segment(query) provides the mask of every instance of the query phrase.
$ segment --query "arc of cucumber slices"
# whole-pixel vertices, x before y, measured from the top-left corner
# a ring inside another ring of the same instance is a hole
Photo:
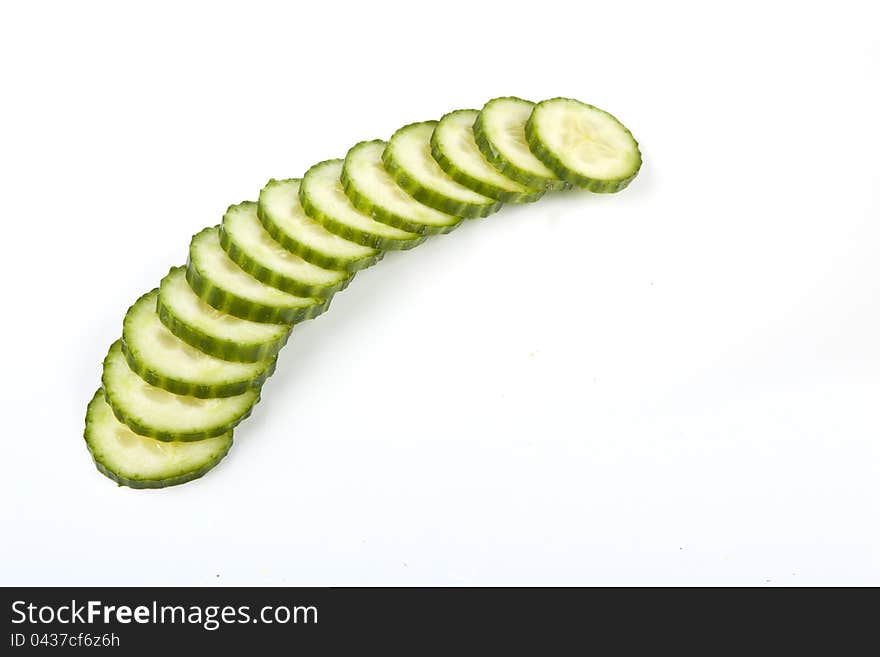
[[[300,185],[300,201],[306,214],[319,223],[328,231],[353,242],[378,249],[389,250],[409,249],[425,241],[425,236],[403,230],[378,221],[357,209],[351,202],[345,193],[341,180],[343,160],[336,159],[319,163],[308,170],[304,176]]]
[[[208,439],[191,442],[161,442],[135,433],[127,426],[118,420],[106,401],[104,391],[99,388],[88,405],[84,436],[87,447],[99,471],[120,485],[136,488],[160,488],[186,483],[202,476],[214,467],[225,457],[232,445],[234,435],[229,431]]]
[[[556,98],[536,104],[515,97],[491,99],[481,110],[455,110],[438,120],[405,125],[387,141],[363,141],[350,149],[344,160],[328,160],[312,166],[301,179],[270,180],[254,201],[230,205],[220,225],[204,229],[191,238],[187,266],[172,268],[157,288],[140,297],[125,314],[121,339],[111,346],[103,363],[102,386],[88,404],[84,437],[97,469],[118,484],[136,488],[161,488],[200,478],[224,458],[233,443],[233,429],[251,413],[294,324],[324,313],[335,293],[346,288],[355,273],[380,261],[387,250],[411,249],[432,235],[449,233],[466,218],[488,216],[507,202],[533,202],[547,191],[575,187],[597,192],[616,192],[626,187],[637,174],[643,159],[631,132],[607,112],[573,99]]]
[[[301,297],[287,293],[265,284],[248,274],[231,260],[221,246],[218,226],[198,232],[192,239],[186,273],[187,281],[195,293],[207,303],[216,309],[241,319],[278,324],[285,323],[291,324],[318,316],[329,307],[330,298]]]
[[[402,189],[385,168],[382,159],[387,143],[379,140],[358,143],[346,154],[340,178],[346,194],[354,206],[377,221],[414,233],[423,234],[435,234],[448,233],[460,225],[464,217],[441,212],[418,201]]]
[[[488,216],[501,208],[500,201],[483,195],[455,181],[446,174],[431,154],[431,140],[438,122],[426,121],[405,126],[393,134],[382,155],[382,160],[387,170],[398,185],[420,202],[445,213],[471,218]]]
[[[270,180],[260,193],[257,210],[259,220],[270,236],[290,252],[319,267],[355,272],[373,265],[383,257],[385,251],[348,240],[327,230],[322,224],[309,217],[303,209],[299,199],[300,179]]]

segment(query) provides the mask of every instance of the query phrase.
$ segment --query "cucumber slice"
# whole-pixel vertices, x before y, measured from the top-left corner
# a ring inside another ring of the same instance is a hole
[[[308,262],[327,269],[335,269],[353,272],[370,266],[383,258],[383,251],[347,240],[326,230],[321,224],[308,217],[303,210],[299,200],[300,179],[270,180],[260,193],[258,205],[258,216],[266,231],[285,248]]]
[[[601,193],[612,193],[624,189],[637,174],[641,165],[641,155],[636,141],[630,131],[608,112],[574,99],[556,98],[540,102],[535,107],[525,126],[526,141],[537,158],[561,178],[574,186]]]
[[[490,100],[482,109],[474,123],[473,130],[477,146],[488,161],[507,177],[529,187],[551,190],[565,189],[567,184],[562,180],[530,151],[525,136],[525,125],[532,112],[535,104],[529,101],[513,97],[502,97]]]
[[[215,309],[194,293],[186,280],[186,267],[175,267],[161,281],[157,303],[157,312],[160,320],[176,337],[207,354],[230,361],[248,363],[262,361],[273,358],[287,342],[291,330],[289,325],[254,322],[238,318]]]
[[[500,209],[502,203],[478,193],[458,183],[447,175],[431,155],[431,137],[438,122],[426,121],[407,125],[396,131],[389,141],[383,154],[383,163],[397,184],[417,200],[440,211],[469,218],[486,216]]]
[[[259,388],[250,388],[245,392],[232,397],[204,399],[172,393],[147,383],[130,368],[123,353],[120,339],[111,346],[104,361],[102,383],[107,401],[117,418],[136,433],[163,441],[195,441],[219,436],[229,431],[249,415],[260,395]]]
[[[317,266],[288,251],[270,236],[260,223],[257,212],[257,204],[252,201],[230,206],[224,216],[220,231],[220,242],[229,257],[247,273],[266,284],[292,294],[305,296],[326,297],[346,287],[352,278],[352,273]]]
[[[330,298],[323,299],[295,296],[262,283],[245,272],[229,258],[221,246],[219,236],[219,226],[203,230],[194,236],[191,242],[186,277],[193,291],[206,302],[216,309],[242,319],[277,324],[284,323],[291,324],[318,316],[326,310],[330,302]]]
[[[403,230],[377,221],[354,207],[346,195],[340,180],[344,160],[336,159],[322,162],[311,167],[303,177],[300,187],[300,202],[307,215],[322,225],[325,229],[350,241],[384,250],[413,248],[425,240],[425,236]]]
[[[235,396],[260,385],[274,372],[275,358],[253,363],[231,362],[206,354],[176,337],[171,332],[160,320],[156,310],[159,291],[156,289],[144,295],[131,306],[124,319],[122,348],[129,367],[148,383],[179,395],[187,395],[203,398]]]
[[[478,110],[463,109],[452,112],[443,116],[434,129],[431,139],[431,153],[440,167],[450,178],[482,195],[504,202],[522,203],[536,201],[545,193],[543,188],[538,189],[527,187],[501,174],[481,153],[476,143],[473,130],[474,122],[479,114]]]
[[[355,207],[378,221],[413,233],[426,234],[448,233],[462,223],[463,217],[440,212],[419,202],[402,189],[387,172],[382,161],[382,156],[387,144],[380,140],[359,143],[349,150],[344,162],[341,179],[345,192]]]
[[[163,442],[136,434],[114,416],[111,407],[107,404],[103,390],[99,389],[90,402],[87,409],[84,437],[97,469],[103,474],[120,485],[135,488],[161,488],[185,483],[201,477],[219,463],[227,454],[233,443],[232,431],[228,431],[218,436],[194,442]]]

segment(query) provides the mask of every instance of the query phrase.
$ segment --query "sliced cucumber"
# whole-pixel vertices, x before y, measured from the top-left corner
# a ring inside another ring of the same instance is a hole
[[[130,368],[123,353],[120,339],[111,346],[103,366],[102,383],[107,401],[117,418],[137,434],[165,441],[197,441],[221,435],[228,432],[249,415],[260,394],[259,388],[250,388],[245,392],[232,397],[204,399],[172,393],[147,383]]]
[[[413,123],[397,130],[388,141],[363,141],[349,150],[344,160],[328,160],[312,166],[301,179],[269,180],[257,200],[230,206],[220,224],[193,235],[186,267],[172,268],[159,287],[138,299],[126,312],[122,338],[111,346],[103,363],[102,385],[88,406],[84,437],[98,470],[120,484],[141,489],[177,485],[201,476],[220,461],[231,448],[233,428],[250,415],[294,324],[325,312],[333,295],[347,286],[355,273],[381,260],[386,250],[413,248],[431,235],[450,232],[466,218],[488,216],[507,202],[533,202],[549,190],[580,187],[599,192],[615,192],[626,186],[639,171],[642,157],[633,135],[609,113],[576,100],[557,98],[538,103],[510,97],[492,99],[480,110],[456,110],[435,121]]]
[[[241,319],[217,310],[205,302],[193,292],[186,280],[186,267],[175,267],[161,281],[157,303],[157,313],[162,323],[176,336],[188,344],[207,354],[230,361],[250,363],[272,359],[286,343],[290,334],[290,326],[286,324],[274,324],[257,322]]]
[[[479,114],[478,110],[463,109],[445,115],[436,125],[431,138],[431,153],[444,172],[455,181],[485,196],[504,202],[512,202],[516,203],[537,201],[543,194],[545,189],[529,188],[502,174],[483,156],[476,143],[473,130],[474,123]]]
[[[395,182],[418,201],[440,211],[469,218],[486,216],[500,209],[502,203],[478,193],[458,183],[447,175],[431,155],[431,138],[437,121],[427,121],[407,125],[396,131],[389,141],[383,154],[383,163]]]
[[[186,274],[187,280],[195,293],[215,309],[242,319],[278,324],[283,323],[291,324],[318,316],[328,308],[331,299],[295,296],[264,284],[245,272],[229,258],[221,246],[219,236],[219,227],[212,227],[204,230],[194,236],[191,243]]]
[[[425,236],[403,230],[377,221],[354,207],[346,195],[340,179],[344,160],[336,159],[319,163],[310,168],[303,177],[300,187],[300,201],[306,214],[331,232],[351,241],[383,250],[412,248],[425,240]]]
[[[448,233],[463,222],[463,217],[440,212],[419,202],[400,187],[386,170],[381,158],[387,144],[380,140],[359,143],[349,150],[344,162],[341,179],[345,192],[355,207],[378,221],[413,233],[426,234]]]
[[[323,226],[306,215],[299,201],[300,179],[270,180],[260,193],[258,205],[258,216],[266,231],[285,248],[311,263],[324,268],[353,272],[370,266],[381,259],[385,252],[374,248],[350,241],[326,230]]]
[[[317,297],[327,297],[347,286],[353,275],[349,272],[323,268],[308,262],[289,251],[271,237],[261,224],[257,212],[257,204],[252,201],[230,206],[224,216],[220,231],[220,242],[229,257],[246,272],[263,283],[292,294]]]
[[[475,140],[480,150],[489,162],[506,176],[526,186],[551,190],[565,189],[567,184],[531,152],[525,137],[525,125],[532,112],[535,104],[529,101],[513,97],[502,97],[490,100],[481,110],[473,126]]]
[[[556,98],[537,103],[525,127],[525,135],[531,152],[558,176],[574,186],[602,193],[613,193],[625,188],[637,174],[641,165],[641,155],[636,141],[630,131],[608,112],[574,99]]]
[[[232,362],[208,355],[178,338],[161,322],[157,312],[158,288],[142,296],[127,312],[123,324],[123,352],[130,368],[148,383],[179,395],[187,395],[202,398],[235,396],[260,385],[274,372],[275,358],[253,363]]]
[[[233,444],[233,433],[229,431],[209,439],[192,442],[164,442],[136,434],[114,416],[111,407],[107,404],[103,389],[98,389],[88,406],[84,436],[87,446],[99,471],[120,485],[135,488],[161,488],[186,483],[202,476],[218,464],[227,454]]]

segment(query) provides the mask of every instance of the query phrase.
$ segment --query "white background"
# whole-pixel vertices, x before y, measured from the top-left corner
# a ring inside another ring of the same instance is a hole
[[[506,585],[510,584],[743,585],[880,584],[880,202],[880,60],[875,3],[792,3],[546,2],[448,2],[439,3],[167,3],[4,3],[0,13],[0,178],[3,218],[2,414],[0,584]],[[617,196],[561,195],[479,220],[362,273],[325,316],[296,328],[253,418],[239,428],[230,458],[199,482],[156,492],[119,489],[95,471],[82,440],[84,407],[99,383],[101,361],[129,304],[185,258],[190,234],[218,222],[226,205],[255,197],[267,178],[298,176],[314,162],[343,155],[351,144],[500,95],[577,97],[614,112],[639,138],[646,163],[631,187]]]

